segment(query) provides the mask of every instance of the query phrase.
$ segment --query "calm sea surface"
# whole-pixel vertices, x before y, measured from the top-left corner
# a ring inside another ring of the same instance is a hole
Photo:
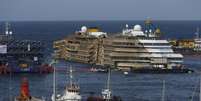
[[[160,101],[162,93],[162,81],[165,80],[165,97],[166,101],[190,101],[193,97],[194,101],[199,101],[199,81],[200,77],[199,73],[201,69],[201,57],[186,56],[184,60],[184,64],[189,67],[196,70],[196,73],[188,74],[137,74],[131,73],[125,76],[120,72],[112,72],[111,83],[112,90],[114,95],[117,95],[122,97],[124,101]],[[54,21],[55,22],[11,22],[13,31],[16,38],[19,39],[40,40],[46,43],[47,54],[47,60],[52,51],[52,41],[60,39],[80,29],[80,27],[84,25],[94,27],[94,26],[98,27],[102,29],[102,31],[113,33],[121,32],[122,28],[127,24],[131,25],[140,24],[144,26],[143,21],[62,21],[58,22]],[[51,74],[39,75],[41,74],[12,74],[11,76],[7,75],[0,75],[0,101],[9,101],[9,96],[12,97],[19,95],[19,88],[22,77],[27,77],[29,79],[31,95],[39,97],[45,97],[49,101],[52,94],[52,79],[53,75]],[[92,91],[97,95],[101,94],[101,90],[105,87],[106,82],[107,74],[101,73],[93,73],[86,71],[90,66],[86,64],[75,63],[62,61],[55,65],[58,68],[68,68],[69,65],[73,65],[75,71],[74,75],[77,81],[81,88],[81,93],[85,99]],[[157,21],[153,23],[161,28],[163,33],[163,38],[194,38],[194,33],[197,27],[201,28],[201,21]],[[68,84],[68,78],[66,72],[57,72],[57,92],[61,94],[67,82]],[[4,32],[4,23],[0,21],[0,32]]]

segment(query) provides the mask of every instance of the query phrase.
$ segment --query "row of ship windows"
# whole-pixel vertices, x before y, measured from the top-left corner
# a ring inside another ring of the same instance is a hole
[[[158,58],[144,57],[113,57],[110,59],[121,59],[130,60],[128,59],[137,60],[145,60],[158,59],[162,59],[175,60],[181,60],[183,58]]]
[[[166,46],[170,46],[170,44],[169,43],[139,43],[139,44],[144,46],[145,45],[153,45],[151,46],[156,45]]]
[[[122,59],[126,60],[130,59],[135,60],[150,60],[150,58],[146,57],[112,57],[112,59]]]
[[[165,46],[163,45],[170,46],[170,44],[168,43],[136,43],[132,42],[134,43],[129,42],[131,43],[127,42],[115,42],[114,45],[131,45],[138,46],[151,45],[151,46],[156,45],[160,45]]]
[[[89,59],[89,57],[87,56],[81,56],[70,54],[69,55],[70,57],[74,57],[82,59]]]

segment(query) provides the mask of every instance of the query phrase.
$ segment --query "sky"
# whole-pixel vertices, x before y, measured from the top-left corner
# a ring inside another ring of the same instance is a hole
[[[0,21],[31,21],[35,20],[39,21],[44,20],[50,21],[65,20],[143,20],[149,18],[157,20],[201,20],[201,0],[0,0]]]

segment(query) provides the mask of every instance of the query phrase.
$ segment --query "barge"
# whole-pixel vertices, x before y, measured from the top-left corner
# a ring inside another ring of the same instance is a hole
[[[173,50],[176,52],[178,52],[184,55],[199,56],[201,56],[201,36],[199,32],[199,28],[198,27],[195,33],[195,38],[191,39],[183,39],[173,40],[169,40],[169,41],[173,47]]]

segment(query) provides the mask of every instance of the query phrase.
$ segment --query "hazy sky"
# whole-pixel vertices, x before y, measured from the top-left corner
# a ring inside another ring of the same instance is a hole
[[[201,0],[0,0],[0,20],[143,20],[149,17],[156,20],[201,20]]]

